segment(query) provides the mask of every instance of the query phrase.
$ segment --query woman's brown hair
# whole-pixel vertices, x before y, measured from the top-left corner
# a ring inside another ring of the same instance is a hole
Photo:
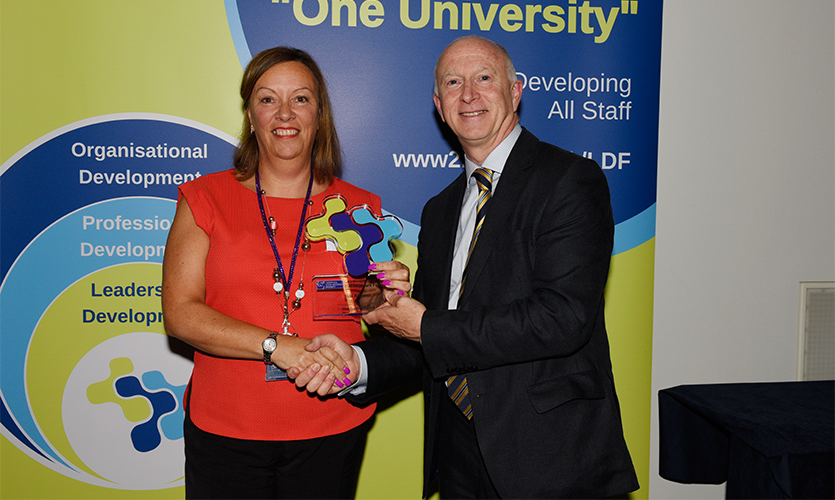
[[[324,77],[317,64],[307,52],[294,48],[281,46],[262,51],[253,57],[246,67],[241,82],[240,93],[243,103],[244,119],[240,137],[240,144],[235,153],[233,161],[237,177],[241,181],[248,179],[254,175],[259,165],[259,150],[256,137],[251,131],[252,126],[247,112],[250,105],[250,98],[256,83],[264,73],[277,64],[294,61],[304,64],[311,72],[316,82],[319,113],[319,126],[313,145],[311,159],[314,178],[318,182],[328,185],[341,173],[341,153],[331,105]]]

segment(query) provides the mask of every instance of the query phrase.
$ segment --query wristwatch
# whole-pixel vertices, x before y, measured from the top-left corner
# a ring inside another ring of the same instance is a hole
[[[267,364],[272,364],[271,357],[272,353],[275,351],[277,344],[276,340],[277,334],[276,332],[271,332],[267,338],[262,342],[262,346],[264,358],[264,362]]]

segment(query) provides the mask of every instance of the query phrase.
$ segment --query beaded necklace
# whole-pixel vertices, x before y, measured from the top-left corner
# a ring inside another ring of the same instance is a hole
[[[310,202],[313,182],[313,174],[311,170],[309,183],[301,215],[289,269],[289,274],[285,274],[284,268],[274,238],[276,224],[272,215],[268,218],[265,209],[265,204],[263,199],[265,192],[261,190],[259,173],[256,169],[255,178],[256,192],[263,224],[269,240],[277,265],[274,269],[273,274],[274,281],[273,288],[276,294],[283,298],[283,334],[292,335],[290,331],[291,325],[289,319],[290,314],[301,307],[301,301],[305,294],[301,280],[295,293],[295,299],[292,303],[293,311],[289,310],[288,302],[299,248],[308,206]],[[302,248],[306,251],[311,247],[306,240]]]

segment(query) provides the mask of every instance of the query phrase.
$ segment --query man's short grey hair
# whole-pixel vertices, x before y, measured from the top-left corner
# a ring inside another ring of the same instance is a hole
[[[512,85],[517,79],[515,69],[511,58],[507,50],[501,45],[489,39],[476,35],[468,35],[456,39],[447,46],[437,60],[435,66],[433,74],[434,87],[433,91],[435,95],[438,95],[438,64],[447,48],[460,41],[471,39],[484,42],[490,45],[498,51],[505,59],[508,81]]]

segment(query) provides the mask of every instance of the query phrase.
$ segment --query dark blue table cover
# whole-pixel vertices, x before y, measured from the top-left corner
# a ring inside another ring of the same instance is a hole
[[[660,438],[659,473],[663,478],[682,483],[720,484],[727,481],[725,498],[758,498],[835,499],[835,381],[808,381],[802,382],[747,383],[696,385],[683,385],[659,391],[659,424]]]

